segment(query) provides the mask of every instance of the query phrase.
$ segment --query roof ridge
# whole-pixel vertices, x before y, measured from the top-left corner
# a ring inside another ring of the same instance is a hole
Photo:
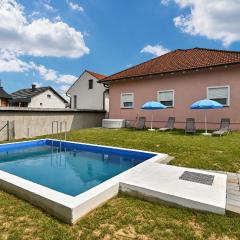
[[[30,88],[23,88],[16,91],[11,94],[21,91],[32,90],[31,86]],[[37,89],[46,88],[51,88],[51,86],[45,86],[43,87],[36,87],[36,91]]]
[[[196,47],[192,49],[197,49],[211,51],[221,52],[234,53],[239,53],[240,55],[240,51],[234,50],[228,50],[220,49],[208,48]]]
[[[101,75],[102,76],[106,76],[107,78],[107,75],[100,73],[99,73],[92,71],[86,69],[85,72],[87,72],[91,74]]]

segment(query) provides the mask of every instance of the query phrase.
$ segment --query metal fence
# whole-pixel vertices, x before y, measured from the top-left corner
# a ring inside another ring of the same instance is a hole
[[[15,122],[13,121],[0,121],[0,140],[3,141],[9,141],[15,139]]]

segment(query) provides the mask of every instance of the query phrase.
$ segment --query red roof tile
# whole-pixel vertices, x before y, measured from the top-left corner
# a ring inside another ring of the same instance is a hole
[[[196,48],[191,49],[183,50],[180,49],[173,51],[153,59],[130,68],[107,77],[101,80],[102,82],[129,78],[130,77],[134,77],[155,74],[167,73],[188,70],[209,67],[238,63],[240,63],[240,52],[234,51],[216,50],[212,49]]]
[[[86,72],[87,72],[99,80],[101,80],[107,77],[108,76],[100,74],[90,71],[86,70]]]

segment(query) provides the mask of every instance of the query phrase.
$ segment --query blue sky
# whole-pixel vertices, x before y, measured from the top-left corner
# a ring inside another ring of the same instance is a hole
[[[240,5],[238,1],[232,0],[214,0],[210,1],[180,0],[79,0],[37,0],[33,1],[25,0],[0,0],[0,77],[6,90],[11,92],[21,88],[29,87],[34,82],[43,86],[51,85],[62,93],[85,69],[108,75],[167,52],[179,48],[191,48],[195,47],[214,48],[232,50],[240,50],[240,36],[239,17]]]

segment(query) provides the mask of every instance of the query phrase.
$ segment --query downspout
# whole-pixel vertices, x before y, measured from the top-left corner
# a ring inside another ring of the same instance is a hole
[[[109,93],[109,85],[105,85],[104,83],[104,87],[106,88],[103,93],[103,110],[106,111],[105,107],[106,108],[105,100],[106,96],[106,93]],[[109,112],[106,112],[106,118],[109,118]]]
[[[66,96],[69,97],[70,101],[70,110],[72,108],[71,105],[71,101],[72,99],[71,98],[67,93],[66,91]]]

